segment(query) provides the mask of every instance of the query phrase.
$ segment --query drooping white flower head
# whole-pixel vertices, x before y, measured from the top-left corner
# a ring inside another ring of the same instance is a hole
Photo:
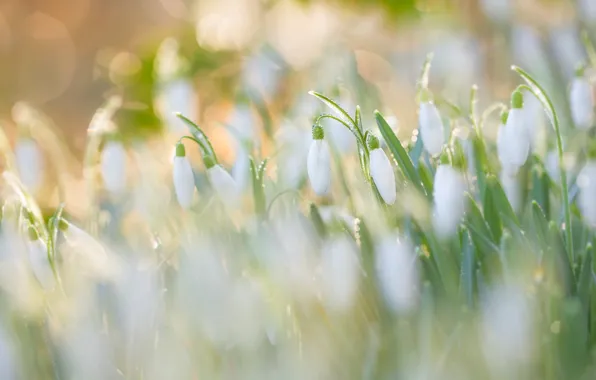
[[[396,201],[396,187],[394,171],[390,161],[386,154],[379,146],[379,141],[377,137],[369,134],[367,139],[367,143],[370,153],[370,174],[379,192],[385,203],[392,204]]]
[[[239,205],[241,198],[241,191],[232,176],[219,164],[214,162],[212,157],[207,156],[203,158],[207,169],[207,175],[214,191],[218,198],[227,206],[231,208],[235,208]]]
[[[457,232],[457,228],[465,212],[465,197],[466,185],[463,174],[452,166],[446,164],[442,164],[437,167],[435,175],[433,197],[434,195],[433,208],[433,224],[435,231],[440,238],[446,238],[451,236]]]
[[[22,183],[29,191],[34,192],[38,189],[42,182],[43,178],[44,163],[41,152],[37,143],[31,138],[22,138],[17,141],[14,149],[16,168]]]
[[[360,269],[355,243],[346,236],[341,236],[330,240],[325,243],[322,250],[321,265],[321,280],[323,300],[324,304],[331,310],[341,312],[349,309],[353,305],[358,288]]]
[[[528,135],[531,151],[538,152],[543,152],[545,149],[545,144],[546,140],[544,124],[545,120],[545,114],[541,101],[532,94],[525,91],[524,94],[524,103],[522,109],[524,116],[524,120],[523,124]]]
[[[29,227],[29,238],[28,251],[29,261],[33,274],[45,290],[53,289],[54,285],[54,277],[48,258],[48,253],[46,244],[40,239],[37,232],[33,227]]]
[[[101,153],[101,171],[105,187],[110,193],[121,193],[126,187],[126,178],[127,174],[126,170],[127,156],[125,149],[121,143],[117,141],[107,141]]]
[[[503,113],[502,118],[502,123],[498,130],[497,145],[498,156],[503,170],[510,174],[515,174],[525,163],[528,157],[530,149],[530,141],[528,132],[524,124],[525,119],[523,111],[523,96],[520,91],[515,91],[512,96],[512,109],[507,113]]]
[[[584,221],[592,226],[596,226],[596,160],[590,159],[585,165],[580,172],[577,180],[579,187],[578,202]]]
[[[187,209],[189,208],[192,202],[195,189],[194,175],[190,163],[186,157],[185,152],[185,147],[180,141],[176,146],[176,154],[173,161],[173,178],[174,188],[178,202],[182,208]]]
[[[519,181],[516,174],[510,174],[505,171],[501,171],[500,179],[502,187],[505,193],[514,212],[519,212],[521,205],[521,189]]]
[[[443,123],[439,112],[433,101],[427,100],[420,103],[419,114],[419,120],[420,136],[422,139],[424,147],[429,154],[433,156],[440,154],[445,143],[445,136]]]
[[[578,129],[585,130],[589,129],[594,123],[594,96],[592,87],[587,78],[583,76],[583,73],[578,73],[578,75],[573,79],[571,84],[569,98],[571,113],[574,124]]]
[[[384,237],[376,247],[375,265],[378,281],[385,300],[390,308],[397,313],[406,313],[412,310],[416,305],[418,300],[419,286],[419,279],[416,261],[416,256],[413,247],[405,238],[397,237]]]
[[[328,192],[330,185],[330,170],[330,151],[328,143],[324,138],[324,133],[323,128],[319,125],[314,125],[312,131],[313,140],[308,153],[307,164],[307,171],[311,185],[315,193],[319,195],[324,195]]]

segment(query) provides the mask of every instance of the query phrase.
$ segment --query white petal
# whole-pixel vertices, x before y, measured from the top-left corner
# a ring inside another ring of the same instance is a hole
[[[394,237],[386,237],[376,246],[375,265],[380,287],[387,303],[395,311],[401,313],[405,313],[411,310],[416,306],[418,294],[418,276],[415,253],[410,243],[404,239],[398,239]]]
[[[250,160],[248,155],[244,149],[240,148],[237,150],[238,154],[236,160],[232,169],[232,176],[240,189],[245,189],[249,183],[250,177]]]
[[[241,193],[236,183],[232,177],[224,168],[219,165],[215,165],[208,169],[207,172],[210,182],[218,197],[227,205],[232,207],[236,207],[240,200]]]
[[[105,188],[112,193],[118,193],[124,190],[126,186],[126,165],[127,159],[125,150],[121,143],[112,141],[105,144],[101,154],[101,167]]]
[[[529,135],[525,126],[525,115],[521,109],[511,109],[507,121],[506,125],[500,125],[497,138],[497,149],[502,168],[511,175],[515,174],[526,161],[530,150],[530,140]]]
[[[175,156],[173,164],[173,179],[175,192],[179,203],[185,209],[189,208],[192,202],[195,189],[194,175],[190,163],[186,157],[181,157]]]
[[[47,247],[40,239],[30,242],[28,249],[31,268],[35,276],[45,290],[51,289],[54,285],[54,278],[48,258],[47,253]]]
[[[186,130],[185,123],[174,114],[178,112],[192,120],[196,118],[197,113],[195,101],[195,95],[192,83],[186,79],[178,79],[162,85],[158,88],[157,108],[168,127],[172,132],[182,132]]]
[[[360,270],[355,244],[351,240],[344,236],[327,242],[323,248],[321,260],[322,278],[322,289],[325,304],[332,310],[340,311],[344,311],[353,305],[358,286]]]
[[[312,188],[316,194],[321,195],[326,194],[330,186],[330,157],[329,146],[325,139],[313,140],[308,154],[307,163],[307,169]]]
[[[444,128],[439,111],[432,102],[420,103],[419,118],[419,124],[421,137],[425,148],[430,155],[437,155],[441,153],[445,141]]]
[[[36,142],[28,137],[17,141],[14,151],[17,169],[22,183],[29,191],[35,192],[41,184],[44,164],[42,155]]]
[[[594,119],[593,113],[594,101],[592,88],[589,82],[584,78],[574,78],[571,85],[570,94],[570,105],[572,117],[575,125],[578,129],[582,129],[584,130],[589,128],[593,125]]]
[[[396,199],[396,187],[394,171],[389,159],[382,149],[378,148],[370,152],[370,172],[373,180],[378,190],[384,201],[388,204],[393,204]]]
[[[519,181],[516,175],[512,175],[507,172],[503,171],[500,176],[501,184],[506,195],[514,211],[517,212],[520,210],[521,204],[521,190]]]
[[[465,212],[465,196],[466,184],[462,173],[448,165],[439,165],[435,174],[434,189],[433,216],[433,225],[438,236],[444,238],[451,236],[457,231],[457,228]]]

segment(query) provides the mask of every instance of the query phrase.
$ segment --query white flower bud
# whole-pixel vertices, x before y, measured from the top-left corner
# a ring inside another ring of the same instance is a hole
[[[329,309],[336,311],[345,311],[353,305],[358,288],[360,270],[355,243],[346,236],[343,236],[326,242],[322,251],[321,263],[322,279],[321,277],[322,286],[323,300]]]
[[[574,124],[579,129],[585,130],[590,128],[594,122],[594,115],[593,111],[594,103],[594,98],[592,90],[592,87],[586,78],[582,77],[575,77],[571,83],[570,94],[570,108]]]
[[[379,192],[385,203],[392,204],[396,201],[396,187],[394,171],[390,161],[384,151],[379,148],[379,143],[377,138],[369,134],[368,144],[370,149],[370,174]]]
[[[207,174],[210,182],[217,196],[228,206],[233,208],[239,205],[241,195],[240,190],[231,175],[219,164],[216,164],[207,169]]]
[[[116,141],[107,141],[101,153],[101,170],[105,187],[109,192],[116,193],[122,192],[126,187],[126,165],[127,159],[126,152],[122,144]]]
[[[323,129],[319,126],[315,126],[313,129],[313,139],[308,153],[307,164],[307,169],[312,188],[316,194],[321,195],[326,194],[330,186],[330,152],[328,143],[324,140]],[[317,134],[315,137],[315,128]]]
[[[420,103],[419,116],[419,120],[420,136],[422,139],[424,147],[429,154],[433,156],[440,154],[445,143],[444,128],[439,111],[433,103],[429,101]]]
[[[506,122],[499,127],[497,139],[497,150],[499,159],[503,170],[512,175],[518,172],[519,168],[524,165],[529,155],[530,147],[529,135],[524,125],[524,116],[522,108],[512,108],[506,117]]]
[[[578,204],[585,222],[593,226],[596,226],[596,160],[593,159],[588,161],[579,173],[577,182],[580,188],[578,196]]]
[[[521,205],[521,189],[519,181],[516,174],[510,174],[506,171],[502,171],[500,177],[502,187],[514,212],[519,212]]]
[[[41,184],[43,177],[43,173],[44,161],[38,145],[32,138],[23,138],[18,140],[14,149],[16,167],[22,183],[29,191],[34,192],[38,189]]]
[[[439,237],[444,238],[451,236],[457,232],[457,228],[465,212],[465,197],[466,185],[463,174],[449,165],[439,165],[435,174],[434,185],[433,220],[433,224],[435,231]]]
[[[419,280],[415,253],[410,243],[404,239],[392,237],[386,237],[376,246],[375,265],[380,288],[387,303],[392,310],[399,313],[406,313],[412,310],[416,306],[418,297],[418,284]]]
[[[176,155],[173,161],[173,179],[174,187],[177,199],[181,207],[185,209],[189,208],[192,202],[195,189],[194,175],[190,163],[186,157],[183,143],[179,143],[176,147]]]

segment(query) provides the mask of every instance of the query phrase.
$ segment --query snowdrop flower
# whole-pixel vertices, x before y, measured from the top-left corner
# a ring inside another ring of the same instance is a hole
[[[510,17],[512,11],[511,6],[512,5],[510,0],[481,0],[480,4],[486,16],[494,22],[502,23],[507,21]]]
[[[169,129],[173,132],[178,133],[184,132],[186,129],[185,123],[174,114],[179,113],[192,120],[196,119],[197,112],[195,94],[192,82],[185,78],[179,78],[166,83],[160,84],[157,90],[156,108]]]
[[[596,22],[596,3],[592,0],[578,0],[578,4],[577,2],[579,13],[578,11],[579,16],[583,18],[586,22]]]
[[[258,137],[258,131],[257,131],[254,123],[253,112],[251,108],[248,104],[239,104],[233,111],[227,122],[229,126],[241,140],[252,141],[256,145],[260,144],[260,139]]]
[[[16,144],[14,150],[16,165],[19,176],[22,183],[29,191],[34,192],[38,189],[41,184],[43,177],[44,163],[41,152],[37,143],[31,138],[20,138]]]
[[[536,152],[537,150],[543,152],[545,148],[544,144],[546,140],[545,138],[544,121],[544,110],[540,101],[533,95],[525,91],[524,96],[524,103],[522,108],[524,116],[523,124],[528,135],[531,150]],[[530,96],[526,96],[527,93]]]
[[[529,137],[526,129],[524,125],[523,100],[523,96],[520,91],[515,91],[512,96],[512,107],[509,113],[503,113],[502,118],[502,123],[498,130],[497,141],[497,146],[498,156],[503,169],[511,175],[517,173],[520,167],[524,165],[529,155],[530,145]]]
[[[101,172],[103,177],[105,188],[112,193],[120,193],[126,188],[126,163],[127,159],[126,152],[122,144],[117,141],[107,141],[101,153]]]
[[[594,123],[594,114],[593,110],[594,106],[594,98],[591,85],[586,77],[583,76],[583,72],[578,72],[578,74],[572,81],[570,89],[570,105],[573,122],[578,129],[585,130],[589,129]]]
[[[439,111],[432,101],[428,100],[425,100],[421,102],[419,110],[419,120],[420,136],[422,139],[425,149],[430,155],[435,156],[441,153],[445,141],[444,128]]]
[[[593,226],[596,226],[596,159],[590,159],[581,170],[578,176],[579,193],[578,198],[578,203],[584,219],[587,223]]]
[[[348,310],[353,304],[358,288],[360,269],[355,245],[353,241],[346,236],[342,236],[327,241],[323,247],[321,260],[321,280],[323,300],[329,309],[340,312]]]
[[[390,161],[384,151],[379,146],[379,141],[377,137],[369,134],[367,138],[367,144],[370,151],[370,174],[379,192],[385,203],[392,204],[396,201],[396,187],[394,171]]]
[[[28,251],[29,261],[33,273],[44,289],[48,290],[54,287],[54,277],[48,258],[48,253],[46,244],[40,239],[36,230],[31,225],[28,231],[30,240],[28,246]]]
[[[375,265],[376,271],[380,287],[386,302],[393,311],[400,313],[406,313],[412,310],[416,306],[418,295],[418,275],[415,252],[411,244],[406,239],[391,237],[386,237],[376,246]]]
[[[464,193],[466,189],[466,184],[462,173],[450,165],[444,164],[440,164],[436,170],[434,182],[433,225],[436,232],[439,237],[444,238],[451,236],[456,233],[459,223],[465,212]]]
[[[181,207],[185,209],[189,208],[192,202],[195,189],[194,175],[190,163],[186,157],[185,152],[185,147],[180,141],[176,146],[176,155],[173,162],[173,177],[174,187],[177,199]]]
[[[319,195],[324,195],[328,192],[330,185],[330,153],[329,146],[326,140],[324,140],[324,133],[323,129],[319,124],[312,127],[312,137],[313,139],[308,153],[307,164],[307,170],[311,185],[315,193]]]
[[[519,181],[516,174],[510,174],[505,171],[501,171],[500,179],[502,187],[505,193],[514,212],[519,212],[521,205],[521,189]]]
[[[212,157],[208,156],[203,158],[207,169],[207,175],[212,186],[216,194],[224,204],[232,208],[234,208],[238,206],[241,196],[240,190],[237,184],[229,173],[219,164],[214,161]]]

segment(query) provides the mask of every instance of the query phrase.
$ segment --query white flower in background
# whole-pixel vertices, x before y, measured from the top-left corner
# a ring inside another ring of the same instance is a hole
[[[435,231],[439,237],[443,238],[451,236],[457,232],[457,228],[465,212],[465,199],[464,194],[466,190],[466,183],[462,173],[450,165],[442,164],[438,166],[435,174],[434,185],[433,220],[433,224]]]
[[[482,309],[481,339],[483,352],[490,368],[494,371],[498,378],[518,378],[520,366],[528,364],[533,354],[533,337],[534,333],[531,308],[525,295],[524,289],[513,287],[509,288],[503,287],[491,291],[487,294]]]
[[[419,114],[419,122],[420,136],[422,139],[424,147],[429,154],[433,156],[440,154],[445,143],[444,128],[439,111],[432,101],[424,101],[420,103]]]
[[[157,90],[156,108],[169,129],[175,133],[181,133],[186,131],[186,124],[174,114],[179,113],[192,120],[196,119],[197,115],[195,92],[191,81],[185,78],[179,78],[163,84],[159,84]]]
[[[105,187],[109,192],[116,193],[122,192],[126,187],[126,174],[127,155],[125,149],[121,143],[117,141],[107,141],[101,153],[101,171]]]
[[[181,207],[185,209],[189,208],[192,202],[195,189],[194,175],[190,163],[186,157],[185,152],[185,147],[180,141],[176,146],[176,154],[173,163],[173,179],[174,187],[177,199]]]
[[[519,62],[519,65],[523,67],[532,67],[534,71],[544,73],[545,77],[550,77],[552,71],[547,62],[551,62],[544,46],[542,35],[535,28],[525,25],[514,23],[511,26],[511,40],[513,57],[515,62]]]
[[[544,165],[547,173],[553,182],[559,183],[560,179],[559,161],[557,151],[553,150],[548,152],[544,160]]]
[[[578,203],[584,219],[587,223],[593,226],[596,226],[596,160],[590,159],[585,165],[580,172],[577,180],[579,187]]]
[[[278,172],[278,176],[283,184],[288,187],[294,189],[298,188],[302,180],[306,177],[308,152],[312,141],[311,135],[311,131],[301,128],[295,127],[285,121],[275,138],[279,145]]]
[[[596,22],[596,3],[592,0],[578,0],[577,3],[578,11],[579,9],[578,15],[586,21],[589,22]]]
[[[29,235],[28,253],[30,265],[33,273],[44,289],[48,290],[54,287],[54,277],[48,258],[48,253],[46,244],[40,239],[36,230],[31,226],[28,231]]]
[[[321,264],[321,287],[323,295],[323,301],[329,309],[340,312],[348,310],[353,304],[357,293],[360,273],[360,267],[355,242],[344,235],[327,241],[322,249]]]
[[[228,127],[233,130],[236,136],[243,141],[251,141],[257,146],[261,143],[257,132],[251,107],[247,104],[238,104],[234,109],[228,119],[227,122]]]
[[[577,73],[580,74],[572,80],[569,97],[570,107],[573,121],[576,128],[583,130],[589,129],[594,123],[594,96],[592,87],[587,78],[583,76],[583,73]]]
[[[375,265],[378,281],[385,300],[390,308],[397,313],[406,313],[412,310],[417,304],[419,280],[415,253],[411,244],[406,240],[402,238],[390,237],[384,237],[376,247],[375,261]]]
[[[394,171],[390,161],[385,152],[379,147],[379,141],[377,137],[369,134],[367,139],[367,143],[370,153],[370,174],[384,202],[391,205],[396,201],[396,187]]]
[[[254,54],[248,58],[243,66],[242,75],[243,84],[248,87],[256,89],[262,93],[265,97],[270,98],[274,96],[278,90],[281,74],[281,67],[277,64],[273,60],[265,50]]]
[[[514,212],[519,212],[521,205],[521,188],[519,180],[517,177],[517,174],[510,174],[505,171],[501,171],[500,179],[502,187],[511,205]]]
[[[528,157],[530,149],[530,142],[526,127],[524,125],[525,120],[523,110],[523,96],[520,91],[515,91],[512,96],[512,107],[510,111],[502,115],[502,123],[499,128],[497,139],[497,146],[498,156],[501,163],[502,169],[511,175],[517,173],[520,167],[524,165]]]
[[[31,138],[20,138],[16,143],[14,150],[16,165],[19,176],[22,183],[29,191],[34,192],[38,189],[41,184],[43,178],[44,164],[42,154],[37,143]]]
[[[512,11],[512,5],[511,0],[481,0],[480,4],[484,13],[488,18],[494,22],[501,23],[508,21],[511,15]]]
[[[311,185],[315,193],[319,195],[324,195],[329,191],[331,177],[330,174],[330,151],[328,143],[324,138],[324,133],[323,129],[319,124],[312,127],[312,141],[308,155],[307,162],[307,170]]]
[[[555,63],[558,63],[558,68],[565,78],[565,80],[570,80],[573,76],[577,63],[585,59],[585,50],[582,44],[577,24],[573,23],[567,23],[551,28],[547,29],[549,34],[550,44],[552,53]],[[551,63],[554,60],[550,59]]]
[[[244,190],[250,182],[251,175],[250,170],[250,159],[247,150],[243,147],[242,143],[238,141],[236,148],[236,159],[231,171],[233,177],[237,184],[240,189]]]
[[[237,184],[232,177],[220,164],[213,162],[213,158],[206,156],[208,157],[204,157],[204,161],[207,168],[207,175],[215,193],[225,205],[234,208],[238,206],[241,199],[241,192]]]

